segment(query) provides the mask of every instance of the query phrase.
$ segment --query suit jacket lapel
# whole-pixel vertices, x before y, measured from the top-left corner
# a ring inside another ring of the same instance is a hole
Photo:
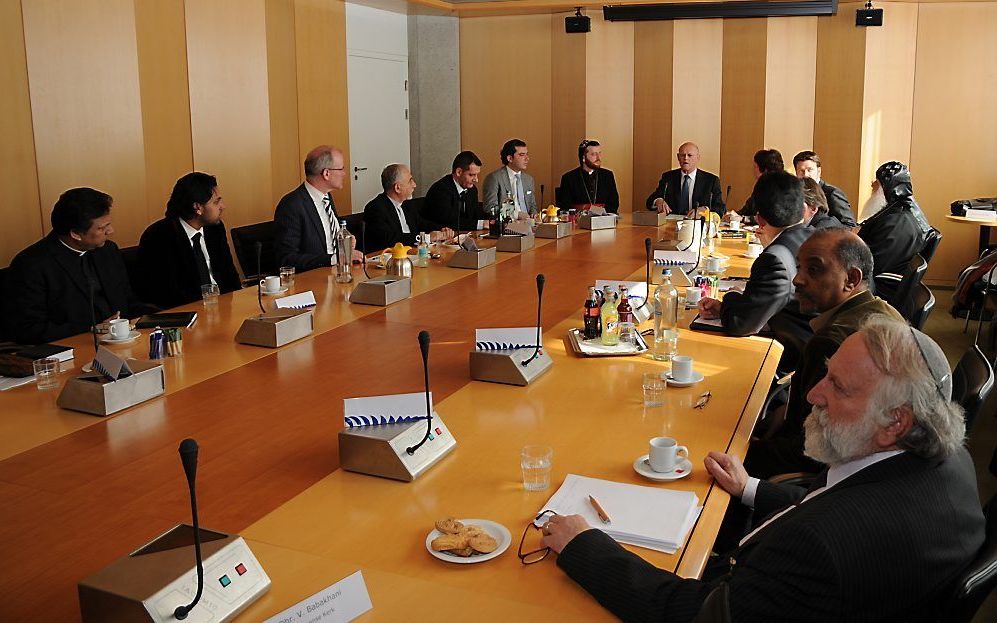
[[[70,253],[68,249],[60,248],[63,243],[53,236],[50,246],[53,247],[51,251],[56,261],[59,265],[67,274],[73,283],[82,293],[89,301],[89,285],[83,272],[82,265],[82,257],[75,257]]]
[[[299,187],[299,198],[307,220],[311,223],[314,235],[321,241],[323,249],[326,244],[324,231],[313,200],[304,184]]]

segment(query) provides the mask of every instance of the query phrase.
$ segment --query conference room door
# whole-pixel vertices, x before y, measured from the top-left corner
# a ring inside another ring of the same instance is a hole
[[[408,72],[408,61],[363,55],[349,54],[348,59],[349,118],[350,126],[350,171],[352,182],[352,213],[361,212],[368,201],[381,192],[380,171],[389,163],[408,163],[410,155],[407,82]]]

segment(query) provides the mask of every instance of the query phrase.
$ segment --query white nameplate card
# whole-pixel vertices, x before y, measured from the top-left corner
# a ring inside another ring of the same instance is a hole
[[[670,266],[693,265],[697,264],[697,253],[693,251],[663,250],[654,250],[653,263],[659,266]]]
[[[372,603],[361,572],[357,571],[353,574],[287,609],[267,619],[263,623],[302,623],[306,622],[343,623],[354,620],[362,614],[372,609]]]
[[[536,327],[528,327],[524,328],[506,328],[476,329],[475,336],[475,349],[479,351],[511,350],[536,347],[537,331]]]
[[[595,285],[596,291],[603,291],[604,287],[608,286],[611,291],[618,295],[620,284],[628,289],[628,297],[631,301],[636,300],[640,302],[644,301],[648,291],[646,282],[641,281],[603,280],[596,280]]]
[[[591,216],[603,216],[607,215],[607,211],[605,207],[593,205],[589,207],[588,211]]]
[[[992,210],[976,209],[965,209],[965,217],[974,220],[981,220],[988,221],[997,220],[997,212]]]
[[[275,304],[278,309],[304,309],[316,306],[317,303],[312,290],[286,297],[280,298],[275,300]]]
[[[422,392],[413,393],[344,399],[344,426],[349,427],[380,425],[415,421],[426,419],[426,395]],[[432,392],[429,393],[430,408],[432,408]]]
[[[113,381],[129,376],[133,373],[125,360],[119,357],[103,347],[99,347],[90,368],[95,372]]]

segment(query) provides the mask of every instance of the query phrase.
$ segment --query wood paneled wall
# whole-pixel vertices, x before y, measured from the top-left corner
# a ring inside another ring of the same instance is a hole
[[[0,0],[0,131],[0,180],[6,188],[0,209],[6,225],[0,234],[0,266],[5,266],[16,253],[49,230],[50,208],[61,193],[74,186],[94,186],[114,196],[115,239],[120,246],[134,245],[147,225],[161,216],[175,179],[195,168],[217,175],[227,206],[225,221],[229,227],[271,219],[275,201],[300,182],[303,154],[321,142],[349,148],[346,88],[345,14],[343,0],[99,0]],[[339,206],[350,206],[349,186],[336,196]]]

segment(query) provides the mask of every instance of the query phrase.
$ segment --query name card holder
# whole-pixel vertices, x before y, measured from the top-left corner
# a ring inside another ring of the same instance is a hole
[[[577,222],[582,229],[593,230],[617,228],[617,216],[614,214],[609,214],[597,216],[586,214],[578,217]]]
[[[637,209],[632,214],[632,224],[635,226],[642,226],[659,227],[665,225],[668,219],[666,214],[655,211]]]
[[[472,350],[469,355],[470,375],[472,379],[487,382],[522,386],[526,386],[552,368],[553,361],[549,355],[542,350],[540,354],[527,365],[523,367],[522,362],[530,358],[536,350],[532,347],[523,349],[496,351],[490,351]]]
[[[386,306],[411,297],[412,291],[412,280],[408,278],[402,278],[390,276],[383,276],[374,278],[358,283],[350,295],[350,303],[379,306]]]
[[[457,249],[447,265],[452,268],[459,268],[464,269],[477,270],[495,263],[496,261],[496,247],[473,250],[472,252],[462,248]]]
[[[571,223],[565,222],[559,222],[555,223],[542,223],[538,224],[535,233],[536,238],[555,239],[559,239],[571,235]]]
[[[496,248],[498,251],[512,253],[520,253],[526,251],[535,247],[535,236],[531,234],[526,236],[510,235],[504,235],[499,238]]]
[[[310,309],[299,310],[289,309],[280,309],[245,319],[234,339],[239,343],[270,348],[277,348],[307,336],[314,331],[314,317]]]
[[[59,407],[99,416],[107,416],[161,395],[165,392],[165,376],[162,364],[149,361],[129,361],[129,367],[132,371],[131,375],[112,381],[103,380],[97,374],[86,374],[68,379],[56,402]]]

